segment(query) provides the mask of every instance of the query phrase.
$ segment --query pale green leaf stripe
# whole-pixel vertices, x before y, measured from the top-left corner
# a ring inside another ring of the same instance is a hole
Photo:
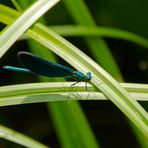
[[[123,30],[119,29],[103,27],[95,26],[88,27],[88,26],[70,25],[62,25],[57,26],[50,26],[48,27],[57,33],[63,36],[97,36],[113,38],[126,40],[140,45],[144,47],[148,48],[148,40],[142,37],[128,31]],[[0,20],[2,23],[9,24],[13,22],[15,18],[19,16],[20,13],[13,9],[6,6],[0,4]],[[26,39],[29,38],[25,35],[19,38],[21,39]]]
[[[70,92],[70,96],[69,93],[70,87],[73,82],[50,82],[46,83],[36,83],[26,84],[12,85],[0,87],[0,106],[4,106],[22,104],[35,103],[44,102],[70,100],[108,100],[105,96],[94,87],[92,85],[88,84],[88,91],[85,90],[85,86],[84,82],[80,83],[75,87],[73,92]],[[148,101],[148,85],[144,84],[134,84],[121,83],[121,86],[125,88],[133,97],[135,99],[139,101]]]
[[[0,37],[0,59],[4,54],[11,46],[26,30],[37,20],[46,12],[56,4],[59,0],[39,0],[41,1],[36,1],[33,5],[28,8],[28,10],[23,13],[14,23],[7,27]]]
[[[5,139],[16,143],[21,145],[25,147],[32,148],[50,148],[42,144],[37,141],[33,140],[33,139],[18,132],[16,132],[16,131],[1,125],[0,126],[0,137]]]

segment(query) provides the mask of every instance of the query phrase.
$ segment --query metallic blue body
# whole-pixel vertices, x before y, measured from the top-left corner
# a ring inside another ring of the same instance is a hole
[[[20,68],[12,66],[5,66],[7,65],[3,66],[4,69],[12,71],[20,72],[33,73],[29,70],[24,68]]]
[[[8,70],[21,72],[34,73],[44,76],[49,77],[65,77],[69,79],[72,79],[78,82],[83,81],[87,82],[88,81],[92,78],[91,74],[89,71],[86,75],[78,71],[76,71],[68,67],[58,64],[45,60],[40,57],[35,55],[28,52],[22,52],[24,51],[20,52],[19,52],[17,56],[19,61],[24,68],[20,68],[11,66],[3,66],[4,69]]]

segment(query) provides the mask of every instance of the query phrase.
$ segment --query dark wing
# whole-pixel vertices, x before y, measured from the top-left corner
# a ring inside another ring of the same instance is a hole
[[[28,52],[24,52],[22,51],[20,52],[19,52],[17,56],[19,61],[24,67],[28,69],[34,73],[48,77],[64,77],[70,75],[74,70],[65,66],[58,64],[48,61],[45,60],[40,57],[35,55]]]

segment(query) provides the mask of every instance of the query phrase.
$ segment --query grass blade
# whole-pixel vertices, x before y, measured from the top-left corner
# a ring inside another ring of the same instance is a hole
[[[23,84],[6,86],[0,87],[0,106],[4,106],[22,104],[36,103],[43,102],[62,101],[67,101],[67,97],[69,93],[69,89],[72,83],[74,82],[63,82],[65,83],[58,82],[46,83],[48,82],[44,83]],[[105,96],[94,87],[93,86],[88,84],[88,91],[84,90],[85,86],[85,84],[83,83],[79,83],[76,88],[74,92],[70,94],[68,100],[107,100],[109,99]],[[144,84],[131,84],[121,83],[121,86],[125,88],[133,97],[135,99],[138,101],[148,101],[148,85]]]
[[[117,65],[112,55],[107,46],[107,45],[104,40],[100,37],[85,37],[86,42],[90,48],[91,52],[95,58],[96,61],[102,66],[113,76],[117,79],[117,80],[122,81],[122,77]],[[67,9],[72,17],[76,23],[82,25],[90,27],[95,26],[96,26],[96,24],[88,9],[83,0],[74,0],[76,1],[70,0],[63,0],[64,3]],[[112,66],[112,68],[109,67],[110,63]],[[99,52],[100,54],[97,53]]]
[[[36,141],[29,137],[22,134],[11,129],[4,126],[0,125],[0,137],[5,139],[16,143],[21,145],[25,147],[34,148],[50,148]]]
[[[110,99],[121,109],[141,131],[146,136],[148,135],[147,120],[147,114],[139,104],[130,97],[126,91],[111,77],[100,67],[88,57],[72,45],[56,34],[45,27],[39,24],[35,26],[33,31],[29,31],[26,33],[36,40],[41,43],[45,46],[52,49],[54,52],[58,54],[70,63],[75,67],[81,71],[84,72],[90,71],[93,75],[92,83],[98,88]],[[40,37],[40,39],[38,38],[36,37]]]
[[[38,19],[46,12],[56,4],[59,0],[43,0],[41,1],[37,1],[27,10],[12,24],[6,28],[4,32],[1,34],[0,39],[0,59],[3,55],[9,48],[24,32]]]
[[[50,29],[63,36],[88,36],[95,37],[97,36],[111,38],[120,39],[132,42],[133,43],[140,45],[148,49],[148,40],[142,37],[128,31],[113,28],[105,27],[94,26],[92,27],[76,25],[64,25],[60,26],[60,25],[58,26],[49,26],[49,30]]]
[[[94,26],[90,27],[77,25],[64,25],[60,26],[60,25],[58,26],[49,26],[49,30],[50,29],[63,36],[97,36],[113,38],[126,40],[142,46],[146,48],[146,49],[148,48],[148,44],[147,39],[144,38],[136,34],[132,33],[128,31],[112,28],[104,27]],[[20,13],[13,9],[6,6],[0,4],[0,21],[3,23],[7,24],[11,24],[14,20],[16,18],[20,15]],[[28,39],[28,37],[24,35],[22,35],[24,36],[20,38],[22,39]]]

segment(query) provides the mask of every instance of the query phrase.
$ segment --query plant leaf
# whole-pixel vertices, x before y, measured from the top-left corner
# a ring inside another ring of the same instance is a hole
[[[29,7],[27,11],[26,11],[12,24],[6,28],[2,34],[1,33],[0,40],[0,59],[9,48],[30,26],[46,12],[56,4],[59,0],[39,0],[41,1],[36,1],[33,5]]]
[[[0,87],[0,106],[4,106],[22,104],[34,103],[45,102],[60,101],[75,100],[107,100],[109,99],[105,96],[94,87],[92,85],[88,84],[88,91],[85,90],[85,85],[83,82],[78,84],[73,93],[72,91],[68,97],[70,85],[71,86],[74,82],[48,82],[45,83],[36,83],[24,84],[14,85],[4,86]],[[126,89],[133,97],[135,100],[142,101],[148,101],[148,85],[144,84],[134,84],[121,83],[120,85]]]

